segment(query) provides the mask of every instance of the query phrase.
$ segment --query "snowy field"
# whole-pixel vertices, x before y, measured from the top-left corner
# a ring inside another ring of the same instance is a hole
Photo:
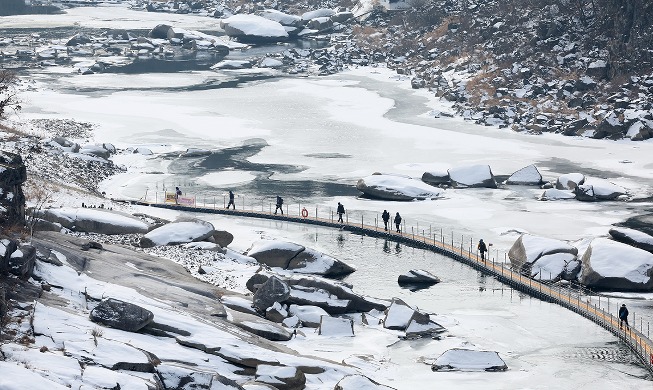
[[[653,193],[653,143],[585,139],[549,134],[535,136],[494,128],[477,126],[458,118],[432,118],[431,111],[445,112],[450,109],[423,90],[411,90],[409,79],[382,68],[361,68],[322,78],[275,78],[230,88],[196,89],[215,80],[241,77],[238,71],[132,75],[81,75],[33,70],[34,81],[22,96],[25,102],[19,119],[71,118],[96,124],[95,142],[111,142],[119,148],[146,147],[155,155],[119,154],[113,159],[130,170],[101,184],[108,197],[137,199],[166,187],[185,184],[185,191],[221,198],[229,187],[252,203],[272,203],[273,197],[266,192],[241,193],[240,189],[262,174],[247,170],[197,170],[192,174],[167,174],[170,159],[155,158],[158,154],[196,148],[213,150],[238,147],[251,138],[263,138],[268,145],[246,160],[258,166],[293,165],[303,170],[277,171],[268,179],[279,183],[335,183],[354,188],[358,179],[376,172],[403,174],[420,178],[423,172],[473,164],[489,164],[494,174],[507,175],[534,163],[546,180],[555,180],[559,175],[578,171],[591,178],[604,178],[629,190],[631,198],[647,198]],[[562,308],[512,294],[494,281],[483,281],[477,273],[444,259],[437,260],[421,250],[384,248],[382,243],[335,231],[266,221],[243,220],[207,215],[202,218],[235,235],[231,249],[243,252],[260,234],[289,240],[325,251],[360,268],[350,279],[359,292],[380,297],[399,296],[424,310],[438,314],[439,323],[450,329],[450,336],[442,341],[397,342],[385,333],[367,333],[350,340],[291,340],[287,345],[305,354],[324,356],[339,361],[354,354],[375,354],[374,362],[386,360],[374,377],[397,389],[436,388],[540,389],[549,388],[609,389],[619,387],[646,388],[643,371],[629,362],[612,335],[590,322]],[[538,201],[540,188],[514,186],[498,189],[446,189],[443,199],[415,202],[389,202],[316,192],[304,197],[286,196],[286,201],[328,208],[342,202],[349,211],[373,216],[385,209],[401,213],[409,225],[418,224],[483,239],[505,252],[521,232],[570,241],[607,235],[610,226],[651,208],[651,202],[623,202]],[[0,17],[3,28],[47,28],[80,22],[84,27],[148,29],[166,22],[187,28],[215,30],[216,19],[132,11],[119,7],[75,8],[66,16]],[[432,359],[450,347],[466,347],[497,351],[510,368],[506,373],[434,373],[420,359]],[[396,274],[407,271],[379,263],[377,259],[428,269],[443,278],[443,285],[413,293],[395,286]],[[173,219],[177,212],[138,207],[138,211]],[[650,306],[653,294],[639,294],[641,307]],[[79,199],[60,199],[61,204],[79,206]],[[435,261],[442,261],[446,266],[428,267]]]

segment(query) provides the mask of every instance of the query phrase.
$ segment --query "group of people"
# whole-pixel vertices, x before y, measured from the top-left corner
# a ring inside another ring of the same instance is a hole
[[[401,226],[402,218],[399,213],[397,211],[393,221],[396,227],[396,232],[399,233],[401,232]],[[388,231],[388,227],[390,219],[390,213],[386,210],[384,210],[382,214],[382,219],[384,223],[384,227],[385,231]]]

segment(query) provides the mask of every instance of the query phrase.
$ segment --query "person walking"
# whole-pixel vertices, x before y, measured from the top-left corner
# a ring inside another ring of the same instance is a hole
[[[620,321],[620,328],[621,330],[625,321],[626,329],[630,329],[629,328],[628,318],[629,312],[625,304],[622,304],[622,305],[619,310],[618,314]]]
[[[402,218],[399,213],[400,212],[397,212],[394,218],[394,222],[396,226],[396,229],[397,233],[401,233],[400,228],[402,220]]]
[[[180,197],[182,196],[182,192],[179,187],[175,187],[175,204],[179,204],[178,202]]]
[[[337,210],[338,218],[338,222],[343,223],[344,223],[343,218],[343,214],[345,214],[345,209],[343,205],[339,202],[338,203]]]
[[[480,254],[481,258],[484,262],[485,258],[485,254],[487,251],[487,247],[483,239],[480,239],[477,246],[478,251]]]
[[[388,231],[388,226],[390,218],[390,215],[388,211],[386,210],[384,210],[382,214],[382,219],[384,223],[384,230],[387,231]]]
[[[280,210],[281,211],[281,215],[283,215],[283,199],[279,196],[277,194],[276,201],[276,206],[274,214],[276,215],[278,210]]]
[[[228,203],[226,208],[229,209],[230,206],[233,205],[233,209],[235,210],[235,198],[234,194],[230,189],[229,191],[229,203]]]

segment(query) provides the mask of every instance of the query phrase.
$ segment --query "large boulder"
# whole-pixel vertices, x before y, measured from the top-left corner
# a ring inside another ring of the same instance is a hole
[[[173,33],[172,26],[165,24],[159,24],[149,31],[148,36],[152,38],[163,39],[168,39],[172,38]]]
[[[653,236],[637,230],[628,228],[618,227],[614,227],[609,230],[609,233],[613,238],[615,240],[647,251],[653,253]]]
[[[582,257],[582,274],[580,279],[581,283],[591,288],[611,290],[634,291],[653,291],[653,254],[643,250],[618,242],[603,238],[597,238],[592,241]]]
[[[585,182],[585,176],[580,173],[571,173],[562,175],[557,179],[556,183],[555,188],[559,190],[573,190],[577,187]]]
[[[290,288],[287,283],[275,276],[270,276],[254,294],[253,301],[253,306],[263,313],[276,302],[282,303],[288,299],[290,295]]]
[[[568,253],[575,256],[578,255],[578,249],[575,247],[563,241],[554,239],[536,236],[528,234],[522,234],[515,242],[510,249],[508,255],[512,265],[516,269],[520,271],[527,271],[537,260],[543,256],[559,253]]]
[[[425,270],[421,269],[414,269],[407,272],[403,274],[398,277],[398,284],[423,285],[432,285],[440,282],[440,279],[436,276]]]
[[[577,200],[588,201],[613,200],[628,192],[622,187],[604,180],[593,179],[581,185],[578,185],[574,190]]]
[[[379,310],[385,310],[387,307],[387,303],[354,293],[350,285],[340,282],[328,280],[323,278],[306,276],[308,277],[290,277],[285,280],[291,288],[291,294],[287,301],[289,303],[294,303],[300,305],[314,305],[322,308],[330,314],[339,314],[357,312],[366,312],[374,309]]]
[[[257,43],[265,43],[282,41],[288,39],[288,34],[285,28],[278,22],[256,15],[238,14],[221,20],[221,26],[225,31],[228,36],[235,38],[242,42]]]
[[[354,267],[350,266],[343,262],[313,249],[289,242],[278,240],[269,240],[263,239],[254,243],[246,253],[246,254],[261,263],[273,267],[277,267],[290,270],[294,272],[315,274],[330,277],[336,277],[346,275],[355,271]]]
[[[428,316],[411,307],[402,300],[398,298],[394,298],[390,306],[386,311],[385,317],[383,321],[383,326],[388,329],[399,330],[406,330],[412,320],[417,317],[422,317],[422,322],[428,321]]]
[[[343,378],[335,385],[334,390],[396,390],[395,388],[389,387],[381,384],[365,376],[358,374],[348,375]]]
[[[530,275],[534,279],[546,281],[556,281],[561,279],[566,280],[575,280],[581,268],[581,263],[577,258],[577,256],[571,253],[556,253],[542,256],[531,266]]]
[[[42,210],[38,215],[43,219],[54,223],[58,223],[68,229],[75,231],[114,235],[115,234],[122,234],[147,233],[150,227],[147,223],[131,215],[101,208],[77,208],[66,207],[54,209],[56,208]]]
[[[298,28],[302,26],[303,22],[301,17],[294,15],[287,14],[277,10],[271,9],[265,9],[258,14],[262,17],[274,21],[284,26],[296,27]]]
[[[23,279],[27,279],[31,277],[36,261],[36,248],[30,245],[21,245],[14,250],[11,254],[8,254],[8,262],[7,267],[11,273]]]
[[[497,352],[491,351],[481,351],[462,349],[450,349],[437,358],[435,362],[432,366],[432,371],[507,371],[507,364],[500,358]]]
[[[261,240],[254,242],[251,247],[247,250],[245,254],[255,259],[260,263],[265,264],[271,267],[276,267],[286,269],[291,259],[293,259],[296,255],[305,250],[304,246],[285,241],[277,240],[261,239]]]
[[[157,246],[183,244],[192,242],[203,241],[213,236],[215,232],[213,225],[209,222],[197,219],[184,218],[162,226],[151,231],[142,237],[140,243],[141,247],[146,248]]]
[[[337,277],[347,275],[355,271],[355,268],[339,260],[310,248],[306,248],[290,260],[286,269],[288,269],[298,273],[307,273],[325,276],[326,277]]]
[[[215,230],[212,236],[213,241],[220,246],[220,247],[225,248],[230,244],[232,243],[234,238],[233,234],[227,231],[219,230]]]
[[[522,168],[515,172],[506,180],[506,184],[515,185],[541,185],[543,181],[542,180],[542,176],[539,171],[535,165],[529,165],[529,166]]]
[[[321,308],[316,306],[304,305],[297,305],[293,304],[289,306],[289,314],[298,318],[302,325],[306,327],[315,328],[320,326],[321,321],[322,317],[331,317],[325,310]]]
[[[489,165],[477,164],[479,165],[473,165],[451,168],[448,170],[453,186],[462,188],[469,187],[494,188],[497,188],[497,184],[493,174]]]
[[[279,390],[300,390],[304,389],[306,382],[306,377],[302,371],[295,367],[259,364],[256,368],[255,381],[272,385]]]
[[[429,185],[421,181],[407,177],[381,174],[376,174],[359,179],[355,187],[369,197],[386,200],[402,201],[434,199],[438,198],[443,194],[443,190],[437,188]]]
[[[450,185],[451,181],[448,171],[432,171],[424,172],[422,176],[422,181],[428,184],[433,186]]]
[[[94,322],[107,326],[126,331],[136,332],[147,325],[153,320],[154,316],[152,312],[140,306],[116,299],[110,298],[99,303],[90,313],[90,319]]]

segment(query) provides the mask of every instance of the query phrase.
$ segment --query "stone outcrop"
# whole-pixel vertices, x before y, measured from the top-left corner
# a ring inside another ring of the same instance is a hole
[[[508,256],[513,267],[520,271],[527,271],[537,260],[543,256],[559,253],[569,253],[574,255],[578,255],[578,250],[575,246],[570,245],[563,241],[542,237],[535,236],[527,234],[522,234],[515,242],[508,252]]]
[[[91,312],[90,317],[91,320],[100,324],[118,329],[132,332],[136,332],[144,327],[152,321],[154,317],[152,312],[137,305],[111,298],[101,301]]]
[[[602,238],[598,238],[593,240],[581,258],[583,264],[580,282],[588,287],[598,289],[628,291],[653,291],[653,254],[643,250],[618,242]]]
[[[27,173],[26,168],[20,155],[13,153],[4,151],[0,151],[0,225],[6,226],[17,225],[21,226],[25,224],[25,196],[22,189],[22,185],[27,179]]]
[[[610,228],[609,233],[613,238],[615,240],[647,251],[653,254],[653,236],[645,233],[638,230],[620,227]]]

